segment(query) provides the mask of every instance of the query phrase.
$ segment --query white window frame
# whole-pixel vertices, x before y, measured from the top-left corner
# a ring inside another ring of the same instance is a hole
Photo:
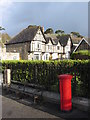
[[[46,54],[46,60],[48,60],[48,54]]]
[[[41,49],[41,43],[38,42],[37,45],[37,49]]]
[[[52,45],[48,45],[48,50],[52,50]]]
[[[13,56],[13,60],[17,60],[17,56]]]
[[[34,60],[35,60],[39,60],[39,54],[34,54]],[[38,56],[38,59],[37,58]]]

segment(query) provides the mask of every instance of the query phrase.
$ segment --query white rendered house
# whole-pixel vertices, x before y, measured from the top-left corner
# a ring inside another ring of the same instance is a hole
[[[9,52],[19,53],[19,59],[38,60],[42,60],[59,59],[64,58],[69,59],[70,54],[72,45],[72,41],[70,35],[60,36],[60,38],[55,37],[51,37],[53,36],[49,34],[44,34],[43,27],[37,26],[28,26],[27,28],[23,30],[17,35],[8,42],[6,44],[6,51]]]

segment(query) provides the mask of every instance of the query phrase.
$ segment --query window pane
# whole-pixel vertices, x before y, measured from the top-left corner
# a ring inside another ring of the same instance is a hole
[[[34,58],[35,60],[39,60],[39,55],[37,54],[33,56],[35,57]]]
[[[46,60],[48,60],[48,54],[46,54]]]
[[[48,45],[48,49],[51,50],[52,48],[52,46],[50,45]]]
[[[41,48],[41,44],[39,43],[37,43],[37,48],[40,49]]]
[[[59,50],[59,46],[57,46],[57,50]]]

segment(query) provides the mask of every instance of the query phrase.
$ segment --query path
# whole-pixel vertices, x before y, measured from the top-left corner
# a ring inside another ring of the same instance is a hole
[[[10,99],[6,97],[2,97],[2,102],[3,100],[2,107],[3,105],[2,110],[2,114],[3,118],[57,118],[57,116],[53,115],[48,113],[34,108],[29,106],[27,106],[14,100]],[[62,118],[61,120],[63,120]]]

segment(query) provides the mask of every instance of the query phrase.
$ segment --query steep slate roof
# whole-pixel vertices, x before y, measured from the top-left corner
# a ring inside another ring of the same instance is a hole
[[[69,37],[71,40],[72,47],[73,45],[72,40],[70,35],[63,35],[58,37],[60,38],[57,38],[57,34],[45,34],[46,39],[46,43],[50,42],[49,41],[50,39],[53,45],[57,45],[58,43],[58,41],[61,45],[61,46],[65,47],[67,44]]]
[[[42,28],[43,27],[37,26],[30,26],[32,25],[29,26],[25,29],[23,30],[8,42],[4,45],[15,44],[20,43],[29,42],[33,40],[38,30],[39,29],[40,29],[46,41],[46,45],[49,41],[50,39],[53,45],[57,45],[59,41],[59,43],[64,47],[66,46],[69,38],[71,39],[71,43],[72,41],[72,40],[70,36],[71,35],[67,35],[61,36],[58,38],[57,39],[57,34],[44,34]]]
[[[88,37],[84,37],[86,41],[90,44],[90,38]]]
[[[57,34],[53,34],[47,33],[49,34],[45,34],[46,39],[48,37],[49,37],[53,39],[57,39]]]
[[[53,39],[49,37],[46,37],[46,44],[49,43],[49,39],[53,45],[57,45],[58,43],[58,39]]]
[[[71,37],[73,44],[78,44],[81,40],[82,38],[81,37],[77,37],[71,36]]]
[[[46,44],[50,42],[48,41],[52,38],[44,36],[46,37]]]
[[[59,37],[59,41],[61,45],[61,46],[65,47],[67,44],[69,37],[71,39],[71,43],[72,45],[72,40],[70,36],[71,35],[63,35]]]
[[[8,42],[7,41],[6,45],[10,44],[21,43],[28,42],[33,40],[38,30],[39,29],[40,29],[45,39],[45,37],[41,27],[39,26],[30,26],[32,25],[29,26],[25,29],[23,30],[17,35]]]
[[[58,44],[58,40],[55,34],[45,34],[46,40],[46,45],[49,41],[50,39],[53,45],[57,45]]]

